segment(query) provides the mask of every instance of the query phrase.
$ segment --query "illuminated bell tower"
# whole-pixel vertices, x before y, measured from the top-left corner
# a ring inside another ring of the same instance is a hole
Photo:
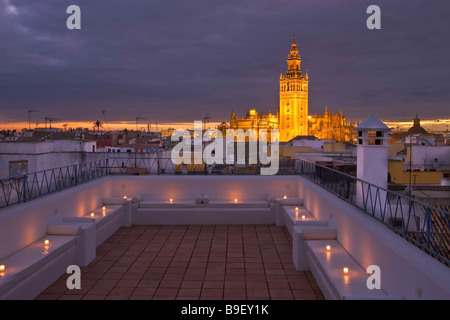
[[[298,135],[308,135],[308,74],[302,75],[300,68],[301,59],[297,47],[296,39],[294,34],[292,45],[287,61],[287,70],[285,75],[280,74],[280,100],[278,114],[279,112],[279,141],[288,141]]]

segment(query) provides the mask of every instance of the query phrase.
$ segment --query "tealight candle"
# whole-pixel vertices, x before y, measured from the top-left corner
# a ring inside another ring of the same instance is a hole
[[[102,210],[106,210],[106,207],[104,206],[103,205]]]
[[[287,196],[284,196],[284,199],[287,199]]]
[[[170,200],[169,198],[169,202],[172,203],[173,201],[172,197]]]
[[[326,251],[331,251],[331,246],[329,245],[326,246]]]
[[[93,212],[89,215],[92,217],[96,216],[95,215]]]
[[[44,242],[44,243],[47,247],[49,244],[49,240],[46,239]]]
[[[344,267],[343,270],[344,275],[348,275],[349,273],[349,269],[346,267]]]
[[[122,198],[127,199],[127,196],[126,195]]]
[[[297,206],[295,209],[297,212],[299,210]]]
[[[301,217],[302,220],[305,220],[306,218],[305,214],[304,216],[303,214]]]
[[[5,270],[5,265],[0,265],[0,272],[4,272]]]
[[[234,199],[234,202],[237,203],[238,201],[238,199]]]

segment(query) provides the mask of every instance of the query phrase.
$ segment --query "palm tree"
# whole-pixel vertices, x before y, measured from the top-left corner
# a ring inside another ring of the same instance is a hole
[[[94,127],[97,127],[97,131],[99,131],[99,128],[102,127],[103,127],[103,123],[101,121],[97,120],[93,123]]]

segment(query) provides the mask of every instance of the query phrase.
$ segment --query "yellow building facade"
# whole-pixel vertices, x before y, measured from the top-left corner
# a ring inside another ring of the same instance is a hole
[[[230,120],[230,129],[240,129],[244,130],[253,129],[259,132],[260,129],[267,130],[268,133],[273,129],[278,129],[278,116],[270,113],[266,114],[260,114],[254,108],[247,111],[246,117],[237,118],[234,112],[232,112]]]
[[[287,60],[287,70],[285,75],[280,74],[279,89],[279,105],[278,109],[279,123],[279,139],[281,142],[288,141],[299,135],[308,135],[308,74],[303,75],[301,71],[301,60],[297,46],[295,35],[291,46],[290,53]]]
[[[341,110],[339,110],[339,113],[335,113],[329,112],[327,107],[325,107],[324,115],[316,115],[309,116],[308,125],[308,134],[314,136],[319,139],[324,139],[333,141],[344,142],[348,142],[352,141],[356,133],[353,129],[356,124],[354,123],[349,123],[343,115]]]
[[[390,182],[397,184],[407,184],[411,182],[413,185],[418,184],[434,184],[438,185],[441,184],[441,180],[445,175],[450,173],[447,171],[405,171],[404,167],[404,163],[400,160],[389,160],[388,165],[388,171],[390,179]]]

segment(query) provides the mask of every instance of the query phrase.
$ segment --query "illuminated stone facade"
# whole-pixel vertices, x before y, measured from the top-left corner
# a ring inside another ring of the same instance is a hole
[[[313,135],[319,139],[335,140],[341,142],[351,141],[354,135],[352,131],[354,124],[349,124],[340,110],[338,114],[329,113],[326,107],[324,115],[317,115],[308,116],[308,73],[302,74],[300,67],[301,61],[297,46],[295,34],[287,61],[287,70],[285,74],[280,73],[279,94],[279,103],[277,114],[259,114],[254,108],[247,111],[245,117],[237,118],[234,112],[232,111],[229,128],[247,130],[251,128],[256,130],[265,129],[269,132],[273,129],[279,129],[279,142],[285,142],[299,136]],[[226,127],[223,122],[220,128],[224,133]]]
[[[355,134],[353,130],[355,123],[349,123],[343,115],[341,110],[336,114],[328,111],[327,107],[325,107],[325,111],[323,115],[316,115],[309,116],[308,123],[308,129],[309,135],[315,136],[319,139],[323,139],[335,141],[344,142],[352,141]]]
[[[294,37],[291,48],[287,61],[287,70],[285,75],[280,74],[280,79],[279,96],[280,98],[278,111],[279,121],[280,141],[287,141],[299,135],[308,135],[308,74],[303,75],[300,68],[301,60],[297,47],[296,39],[294,34]]]
[[[241,130],[255,129],[257,132],[261,129],[267,130],[269,132],[273,129],[278,129],[278,115],[273,115],[269,112],[268,114],[259,114],[254,108],[247,111],[246,117],[237,118],[234,112],[232,112],[230,122],[230,129],[243,129]]]

